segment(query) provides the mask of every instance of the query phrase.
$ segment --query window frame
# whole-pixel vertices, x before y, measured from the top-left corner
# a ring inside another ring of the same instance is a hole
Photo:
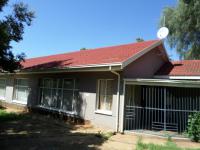
[[[105,94],[107,98],[107,81],[114,81],[114,79],[98,79],[97,82],[97,86],[96,101],[96,106],[95,113],[99,114],[112,115],[113,100],[113,93],[112,96],[112,100],[111,109],[110,110],[102,109],[99,108],[100,101],[99,96],[100,98],[100,82],[101,80],[105,80],[106,82],[106,87],[105,88],[106,94]],[[106,101],[108,100],[104,100],[104,104]]]
[[[61,88],[62,92],[62,96],[61,107],[63,111],[63,103],[62,105],[63,99],[63,94],[64,90],[68,90],[72,91],[72,95],[73,97],[72,101],[72,105],[71,108],[72,106],[72,111],[67,111],[70,112],[75,113],[74,106],[75,102],[74,95],[74,91],[79,89],[75,89],[76,81],[76,79],[74,78],[63,78],[62,81],[62,90]],[[69,80],[69,79],[73,80],[73,88],[72,89],[64,88],[64,80]]]
[[[29,82],[29,78],[15,78],[14,81],[13,95],[12,98],[13,96],[12,100],[13,98],[12,102],[21,104],[26,105],[28,100],[28,96],[30,91]],[[17,87],[23,87],[27,88],[28,92],[27,98],[26,102],[16,99],[16,91]],[[27,86],[21,85],[23,86],[19,86],[18,84],[18,80],[26,80],[27,82]]]
[[[0,94],[0,100],[4,100],[5,102],[6,98],[5,100],[6,96],[6,91],[7,79],[5,78],[0,78],[0,80],[5,80],[4,91],[4,96],[1,96]]]
[[[74,114],[76,113],[74,109],[75,99],[74,100],[74,95],[75,91],[76,91],[80,90],[76,88],[76,78],[56,78],[52,77],[53,78],[41,78],[41,83],[42,81],[44,86],[44,81],[45,79],[49,79],[53,81],[54,80],[56,79],[57,81],[56,80],[57,84],[56,82],[56,89],[55,87],[51,87],[49,88],[50,87],[39,86],[39,107],[43,107],[47,109],[57,110],[63,112],[69,113],[70,114]],[[61,95],[60,108],[56,108],[51,106],[47,107],[49,106],[43,106],[42,101],[43,93],[43,91],[41,95],[41,90],[43,89],[50,89],[51,91],[51,100],[52,98],[52,90],[56,90],[57,93],[59,89],[60,91],[61,89]],[[72,107],[72,111],[64,110],[63,107],[63,94],[64,90],[73,91]],[[73,82],[73,88],[64,88],[64,80],[72,80]],[[59,87],[59,83],[58,80],[60,79],[60,81],[62,81],[61,85],[63,86]],[[53,86],[53,83],[52,84]]]
[[[40,85],[40,83],[39,83],[39,95],[38,95],[38,98],[39,98],[39,105],[41,105],[42,102],[43,100],[43,92],[41,92],[41,89],[50,89],[51,90],[51,97],[52,97],[52,90],[57,88],[47,87],[44,86],[44,80],[47,80],[48,79],[51,80],[52,83],[51,84],[53,84],[52,80],[53,81],[53,78],[41,78],[42,86]],[[40,82],[40,81],[39,82]]]

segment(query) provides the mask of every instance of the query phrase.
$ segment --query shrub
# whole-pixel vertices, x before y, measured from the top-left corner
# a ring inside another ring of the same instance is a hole
[[[200,112],[197,112],[189,116],[188,121],[187,132],[189,136],[193,141],[198,142],[200,139]]]

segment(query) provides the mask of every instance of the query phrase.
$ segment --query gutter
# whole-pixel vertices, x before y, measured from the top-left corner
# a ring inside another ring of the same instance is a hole
[[[116,124],[115,131],[118,132],[119,130],[119,107],[120,95],[119,91],[120,93],[120,74],[118,72],[114,71],[111,70],[111,66],[110,65],[110,70],[113,74],[117,75],[118,79],[117,95],[116,112]]]
[[[179,80],[199,80],[200,78],[200,76],[199,75],[195,76],[187,76],[181,75],[182,76],[177,75],[179,76],[173,75],[175,76],[171,75],[173,76],[167,75],[155,75],[154,78],[159,79],[164,79]]]
[[[0,76],[3,75],[14,75],[18,74],[16,75],[32,74],[46,74],[55,73],[72,72],[91,72],[106,71],[110,71],[110,67],[112,67],[112,69],[119,70],[121,70],[121,64],[116,64],[118,65],[113,64],[112,65],[98,66],[82,68],[55,68],[36,70],[31,70],[23,71],[15,70],[17,71],[13,73],[5,72],[0,72]]]
[[[200,84],[200,81],[188,80],[179,80],[163,79],[133,79],[127,78],[123,80],[127,83],[126,84],[146,85],[162,86],[175,87],[192,87],[199,88]]]

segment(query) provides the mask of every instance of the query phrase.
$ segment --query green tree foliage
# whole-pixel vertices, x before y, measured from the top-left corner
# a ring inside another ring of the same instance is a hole
[[[197,112],[189,116],[187,130],[187,132],[190,138],[196,142],[198,142],[200,139],[200,112]]]
[[[22,36],[24,32],[24,27],[27,26],[25,25],[30,26],[33,18],[34,18],[34,13],[31,11],[29,11],[28,6],[23,3],[17,3],[13,5],[12,6],[12,11],[10,14],[3,16],[1,20],[0,21],[0,66],[1,70],[12,72],[16,70],[21,68],[20,62],[24,60],[25,54],[23,53],[16,55],[15,56],[11,50],[12,49],[11,42],[18,42],[22,40],[23,38]],[[0,0],[0,13],[3,13],[3,8],[7,6],[8,6],[8,0]]]
[[[200,59],[200,1],[198,0],[179,0],[177,6],[173,7],[168,7],[164,8],[162,16],[160,22],[160,26],[164,26],[163,25],[165,21],[165,26],[169,28],[169,35],[167,39],[168,42],[171,48],[175,48],[180,55],[181,60],[182,59]]]
[[[140,38],[136,38],[136,42],[143,42],[144,40],[145,39],[138,37]]]
[[[84,47],[79,50],[88,50]]]

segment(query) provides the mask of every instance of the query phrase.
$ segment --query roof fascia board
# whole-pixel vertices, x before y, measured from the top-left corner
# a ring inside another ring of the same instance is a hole
[[[75,72],[101,72],[110,71],[110,67],[112,67],[112,70],[119,71],[121,70],[121,66],[103,66],[99,67],[95,67],[81,68],[66,68],[62,69],[64,68],[60,69],[56,68],[50,70],[48,69],[44,70],[40,70],[36,71],[36,70],[23,71],[12,73],[0,73],[0,77],[2,75],[13,75],[17,74],[19,75],[23,74],[21,75],[26,74],[42,74],[57,73]]]
[[[170,61],[169,56],[166,49],[165,45],[163,44],[164,42],[164,40],[164,39],[160,41],[162,41],[162,45],[164,50],[165,56],[166,54],[167,61],[171,62]]]
[[[174,79],[187,80],[200,80],[200,76],[175,76],[161,75],[155,75],[154,78],[165,79]]]
[[[177,87],[192,87],[199,88],[200,86],[200,81],[195,81],[181,80],[177,80],[161,79],[124,79],[125,83],[131,85],[135,84],[136,85],[143,85],[158,86],[162,86]]]
[[[156,47],[160,45],[161,44],[163,44],[162,40],[158,40],[160,41],[156,42],[150,46],[144,49],[138,53],[133,56],[129,58],[125,61],[122,63],[122,69],[131,63],[145,54],[152,50]]]

